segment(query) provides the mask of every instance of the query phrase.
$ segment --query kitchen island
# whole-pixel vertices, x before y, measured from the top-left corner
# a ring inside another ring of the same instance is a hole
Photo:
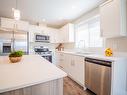
[[[6,56],[0,56],[0,95],[63,95],[63,77],[67,76],[67,74],[49,62],[40,56],[38,55],[24,55],[21,61],[17,63],[10,63],[8,57]]]

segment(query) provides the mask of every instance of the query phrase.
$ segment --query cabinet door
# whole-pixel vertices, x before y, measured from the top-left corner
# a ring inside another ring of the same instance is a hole
[[[120,23],[119,19],[120,21],[119,16],[120,16],[118,10],[119,10],[117,6],[117,5],[114,4],[114,1],[110,1],[112,2],[109,2],[106,4],[102,6],[101,6],[100,10],[101,20],[101,29],[102,35],[103,37],[107,37],[118,36],[119,34],[120,28],[119,30],[120,26]]]
[[[69,36],[68,41],[70,42],[74,42],[74,25],[72,24],[68,24],[68,31],[69,29],[68,38]]]
[[[35,41],[34,37],[34,33],[30,32],[29,33],[29,42],[34,42]]]
[[[126,21],[125,23],[126,19],[126,9],[125,4],[126,4],[125,0],[111,0],[106,3],[100,6],[100,10],[101,26],[101,36],[103,37],[110,38],[115,37],[126,36]]]
[[[65,70],[65,55],[62,53],[60,53],[60,62],[59,66],[62,67],[63,70]]]
[[[62,43],[60,41],[60,37],[59,32],[58,30],[54,32],[54,42],[57,43]]]
[[[65,32],[63,28],[61,28],[58,34],[59,36],[59,42],[61,43],[65,43],[65,33],[67,33],[66,30]]]
[[[73,55],[70,55],[69,58],[71,58],[69,62],[68,71],[69,76],[72,78],[81,85],[84,86],[84,57],[77,56]]]
[[[64,71],[69,74],[71,71],[70,65],[71,61],[71,55],[67,54],[64,54]]]
[[[64,25],[66,26],[63,26],[62,30],[62,34],[63,42],[66,42],[64,43],[69,42],[69,35],[68,37],[69,33],[68,35],[69,32],[68,27],[69,29],[68,25]]]
[[[64,26],[60,29],[60,33],[62,34],[60,34],[61,38],[61,42],[64,43],[74,42],[74,25],[72,24],[68,24]]]
[[[28,22],[22,21],[16,21],[17,27],[18,30],[23,31],[28,31],[29,26],[27,25],[29,25]]]
[[[58,36],[59,30],[57,29],[51,28],[47,28],[46,32],[48,32],[48,34],[50,37],[50,43],[59,43],[59,37],[58,39],[59,34]]]
[[[64,54],[62,53],[56,53],[56,66],[62,69],[64,69]]]
[[[14,27],[15,21],[12,19],[5,18],[1,18],[0,21],[1,19],[1,27],[4,28],[10,29],[14,29]]]
[[[56,52],[55,53],[55,65],[58,66],[59,66],[60,57],[60,53]]]
[[[70,75],[71,75],[70,72],[72,71],[70,67],[71,57],[71,55],[63,53],[57,53],[55,54],[56,58],[56,66],[57,66],[63,70]]]
[[[29,42],[35,42],[35,34],[34,36],[35,32],[35,29],[33,25],[30,25],[29,28]]]
[[[50,43],[58,43],[59,42],[58,35],[57,31],[51,31],[50,34]]]
[[[41,27],[34,25],[30,25],[29,28],[29,41],[31,42],[35,42],[35,34],[42,34],[43,31]]]
[[[84,57],[79,56],[75,56],[74,58],[75,60],[75,64],[74,73],[74,77],[77,81],[79,83],[82,85],[84,85]]]
[[[74,60],[74,56],[72,55],[68,55],[68,74],[70,77],[74,79],[74,72],[75,74],[74,70],[75,64]]]
[[[28,29],[29,23],[25,21],[18,20],[18,21],[13,19],[5,18],[1,18],[1,27],[4,28],[11,30],[14,30],[15,26],[16,27],[18,31],[28,31]]]

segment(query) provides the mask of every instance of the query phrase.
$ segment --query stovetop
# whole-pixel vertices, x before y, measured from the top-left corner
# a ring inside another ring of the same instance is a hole
[[[35,52],[35,54],[38,54],[42,56],[51,56],[52,55],[52,51],[48,51],[44,52]]]
[[[50,50],[47,48],[39,47],[41,48],[35,48],[34,50],[36,55],[37,54],[38,54],[42,56],[51,56],[52,55],[52,51],[48,51]]]

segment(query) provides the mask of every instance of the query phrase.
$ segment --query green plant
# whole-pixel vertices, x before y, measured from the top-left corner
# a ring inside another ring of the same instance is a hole
[[[9,57],[20,57],[24,54],[23,51],[15,51],[11,53],[10,52]]]

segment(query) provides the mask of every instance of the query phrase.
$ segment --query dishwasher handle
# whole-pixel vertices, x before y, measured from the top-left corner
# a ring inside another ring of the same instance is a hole
[[[99,59],[90,58],[86,57],[85,59],[85,63],[86,62],[92,63],[105,66],[111,67],[112,63],[112,61],[101,60]]]

